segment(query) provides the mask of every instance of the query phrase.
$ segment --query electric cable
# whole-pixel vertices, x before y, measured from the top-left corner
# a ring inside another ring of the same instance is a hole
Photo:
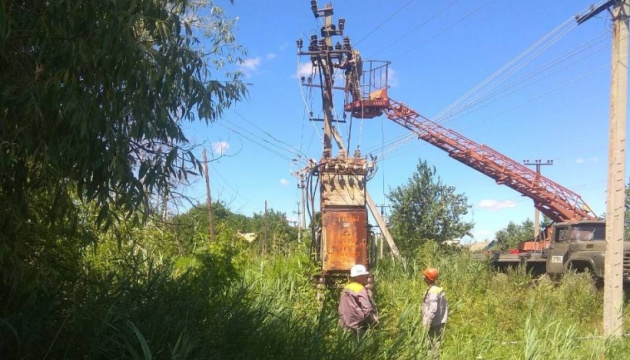
[[[479,92],[485,86],[492,83],[497,77],[500,79],[505,77],[504,73],[512,74],[514,72],[514,68],[519,69],[534,58],[534,55],[529,54],[534,51],[536,56],[543,52],[539,51],[539,47],[543,44],[548,47],[545,42],[548,38],[552,37],[553,42],[551,44],[555,43],[561,36],[555,36],[558,31],[562,36],[563,35],[577,26],[576,24],[570,25],[570,22],[574,22],[574,19],[568,19],[544,36],[502,67],[450,105],[438,113],[436,117],[442,116],[450,111],[454,107]],[[523,59],[527,59],[529,56],[529,61],[523,61],[523,65],[517,63]],[[515,63],[520,66],[516,68]]]
[[[495,0],[488,0],[488,1],[471,11],[466,14],[461,18],[439,31],[433,35],[417,44],[417,45],[410,48],[406,51],[391,61],[394,61],[403,57],[416,49],[425,43],[435,38],[453,27],[469,17],[473,15],[484,8]]]
[[[292,161],[292,159],[278,151],[271,148],[255,140],[235,129],[223,123],[219,122],[217,122],[217,124],[233,132],[254,143],[260,146],[269,151],[274,153],[280,157],[288,161]],[[261,139],[265,142],[271,143],[265,139]]]
[[[406,33],[392,41],[387,45],[382,48],[371,54],[368,58],[374,58],[378,54],[391,47],[400,41],[404,38],[410,35],[415,31],[435,19],[451,7],[456,4],[459,0],[455,0],[439,11],[435,14]]]
[[[360,39],[357,41],[355,41],[355,46],[372,34],[390,20],[398,14],[414,1],[415,0],[410,0],[391,15],[385,20],[378,25],[372,30],[365,35]]]
[[[293,149],[289,151],[298,156],[302,156],[306,157],[306,155],[302,153],[299,149],[297,149],[293,146],[279,139],[268,132],[262,129],[247,119],[239,113],[232,109],[232,111],[242,119],[260,131],[264,134],[272,139],[277,142],[283,144],[287,146],[291,149]],[[246,131],[248,131],[234,123],[227,120],[225,120],[238,127]],[[254,136],[256,135],[249,131],[248,132]],[[260,138],[263,140],[265,139]]]
[[[495,91],[479,101],[483,101],[491,98],[496,95],[500,94],[504,97],[517,91],[517,90],[506,94],[506,90],[516,86],[520,82],[533,78],[536,75],[542,73],[546,70],[551,68],[565,61],[569,58],[586,50],[603,41],[601,38],[605,32],[604,32],[578,47],[561,55],[552,61],[538,68],[532,72]],[[411,133],[393,139],[388,145],[397,148],[401,146],[415,137],[415,134]],[[550,74],[553,74],[565,69],[588,57],[593,55],[610,46],[609,44],[606,47],[600,48],[592,52],[556,71]],[[433,121],[440,123],[445,123],[448,118],[443,116]],[[477,104],[468,104],[467,107],[463,107],[457,111],[462,111]],[[450,121],[454,120],[454,116],[459,113],[456,112],[450,115]],[[532,84],[540,79],[530,82],[527,86]],[[464,114],[459,114],[461,116],[469,114],[472,110]],[[374,148],[371,148],[370,151],[379,151]],[[521,89],[525,87],[522,85]]]

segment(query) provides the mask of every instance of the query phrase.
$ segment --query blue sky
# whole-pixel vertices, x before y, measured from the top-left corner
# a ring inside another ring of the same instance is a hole
[[[495,0],[393,1],[338,0],[333,3],[335,24],[340,17],[346,18],[345,34],[365,59],[391,60],[389,97],[400,102],[477,142],[486,145],[519,162],[528,159],[553,160],[554,165],[541,167],[544,175],[579,194],[598,215],[605,211],[609,112],[611,21],[606,12],[577,27],[573,16],[588,9],[594,0]],[[226,1],[221,4],[229,17],[239,17],[235,34],[238,42],[248,50],[241,68],[250,84],[248,98],[225,112],[225,117],[213,124],[186,125],[189,139],[224,156],[210,164],[212,199],[224,201],[234,211],[249,215],[263,212],[266,200],[269,207],[286,213],[289,218],[297,218],[299,195],[296,178],[290,174],[301,166],[291,161],[297,157],[320,159],[322,147],[322,124],[308,121],[307,111],[313,111],[315,117],[322,117],[320,95],[315,89],[301,88],[297,74],[309,70],[308,58],[297,58],[296,40],[318,33],[323,21],[314,19],[308,0],[295,1],[235,0],[234,6]],[[389,204],[385,196],[391,188],[405,184],[414,171],[420,157],[435,167],[441,180],[467,196],[472,208],[465,220],[475,222],[475,241],[489,239],[511,221],[519,223],[527,218],[533,219],[534,209],[531,200],[447,156],[444,152],[410,136],[408,131],[384,117],[353,122],[351,150],[358,148],[379,158],[379,171],[368,184],[368,189],[377,204]],[[201,204],[205,201],[205,184],[201,178],[185,191]],[[335,99],[335,111],[340,118],[342,103],[340,93]],[[345,139],[348,135],[348,124],[340,124],[339,129]],[[327,2],[319,0],[318,5],[322,9]]]

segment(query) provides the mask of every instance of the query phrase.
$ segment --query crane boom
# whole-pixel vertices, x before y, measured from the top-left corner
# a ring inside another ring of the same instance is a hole
[[[388,118],[418,135],[423,140],[447,152],[449,156],[470,167],[492,178],[499,184],[503,184],[532,199],[535,207],[554,222],[589,220],[595,220],[597,217],[579,195],[523,165],[513,160],[489,147],[475,142],[452,130],[445,128],[423,116],[404,104],[387,98],[388,105],[380,108]]]

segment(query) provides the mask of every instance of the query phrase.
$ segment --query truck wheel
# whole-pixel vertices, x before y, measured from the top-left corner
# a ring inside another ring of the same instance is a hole
[[[590,277],[593,288],[597,291],[602,290],[604,286],[604,283],[603,278],[599,278],[594,272],[592,269],[588,268],[589,269],[585,269],[585,271]]]

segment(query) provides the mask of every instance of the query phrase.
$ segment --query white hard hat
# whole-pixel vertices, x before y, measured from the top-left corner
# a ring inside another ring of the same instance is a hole
[[[368,275],[369,273],[364,265],[358,264],[354,265],[353,265],[350,271],[350,275],[351,277],[355,277],[363,275]]]

